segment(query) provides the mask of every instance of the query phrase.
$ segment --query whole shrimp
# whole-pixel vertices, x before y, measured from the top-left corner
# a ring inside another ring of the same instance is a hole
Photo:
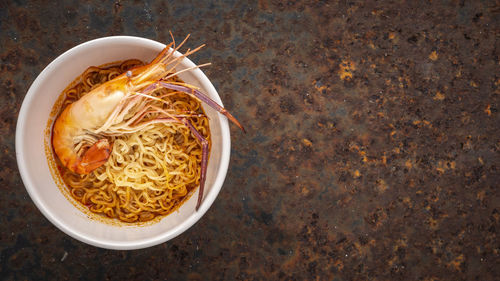
[[[107,136],[135,132],[145,128],[152,123],[169,122],[175,122],[182,123],[189,128],[202,147],[200,190],[196,209],[198,209],[202,199],[208,159],[208,142],[192,125],[188,119],[168,114],[160,109],[149,106],[143,101],[149,99],[159,99],[148,94],[160,88],[165,88],[183,92],[193,96],[223,114],[235,124],[244,131],[243,127],[228,111],[194,87],[186,84],[167,82],[167,79],[191,68],[175,73],[175,67],[180,63],[182,59],[200,49],[203,45],[193,50],[189,50],[183,55],[174,58],[174,53],[185,43],[189,36],[188,35],[180,45],[175,48],[175,40],[171,43],[154,59],[147,65],[134,68],[95,88],[75,102],[67,106],[55,121],[53,129],[52,142],[54,150],[63,165],[73,172],[80,174],[87,174],[105,164],[110,156],[113,144],[108,141]],[[154,119],[141,122],[141,118],[152,111],[161,113]],[[131,109],[136,110],[132,118],[124,120],[125,116],[130,113]],[[201,65],[194,68],[205,66]]]

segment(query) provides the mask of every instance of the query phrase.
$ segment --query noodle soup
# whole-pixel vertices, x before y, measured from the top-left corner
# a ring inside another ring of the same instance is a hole
[[[111,154],[104,165],[85,175],[77,174],[64,167],[57,157],[54,157],[61,177],[68,192],[83,208],[97,214],[129,223],[150,221],[161,216],[165,216],[180,207],[191,195],[200,184],[202,148],[188,128],[181,123],[151,123],[138,132],[105,136],[112,144]],[[195,129],[210,143],[210,134],[208,120],[202,107],[200,101],[187,94],[173,90],[162,88],[155,91],[150,95],[159,99],[152,105],[160,110],[188,119]],[[55,104],[53,112],[61,112],[69,105],[100,85],[135,67],[143,65],[140,60],[128,60],[123,62],[89,68],[68,87],[61,95],[62,105]],[[99,137],[91,134],[75,148],[81,154],[97,141]],[[155,113],[147,112],[142,118],[154,120]],[[183,83],[175,76],[168,79],[174,82]],[[136,117],[124,116],[125,121]]]

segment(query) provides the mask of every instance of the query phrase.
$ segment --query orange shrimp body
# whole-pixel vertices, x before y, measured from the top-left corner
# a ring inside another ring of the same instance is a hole
[[[64,166],[76,173],[83,174],[87,174],[104,164],[107,160],[111,151],[111,145],[105,138],[101,139],[96,142],[85,152],[80,156],[75,149],[78,142],[85,134],[94,133],[101,127],[125,98],[136,93],[141,89],[159,80],[163,77],[167,75],[169,71],[166,67],[169,45],[148,65],[135,68],[105,83],[94,89],[75,102],[66,107],[56,120],[54,126],[52,141],[55,152]],[[114,120],[115,123],[122,120]]]
[[[140,126],[135,126],[148,110],[158,110],[145,107],[143,111],[137,111],[137,107],[146,99],[156,99],[149,94],[160,88],[167,88],[188,94],[207,104],[223,114],[244,131],[240,123],[226,110],[194,87],[186,84],[165,82],[167,79],[187,70],[200,67],[205,65],[197,66],[177,72],[175,68],[184,58],[200,49],[203,45],[192,50],[188,50],[184,55],[174,56],[175,52],[184,44],[187,38],[176,48],[173,41],[152,61],[147,65],[134,68],[99,86],[83,96],[75,102],[67,106],[56,120],[53,129],[52,142],[54,150],[63,165],[73,172],[80,174],[87,174],[106,163],[110,155],[112,146],[106,138],[107,136],[136,131],[145,127],[152,122],[173,122],[182,123],[192,130],[194,130],[187,120],[179,116],[165,115],[161,118],[140,123]],[[135,106],[132,119],[135,123],[124,121],[124,117]],[[202,144],[205,142],[197,131],[192,131]],[[206,170],[206,163],[208,148],[204,151],[206,155],[203,169]],[[118,126],[122,130],[116,130]],[[174,45],[173,49],[169,48]]]
[[[173,52],[168,52],[172,43],[171,43],[148,65],[137,67],[129,71],[118,76],[94,89],[75,102],[66,107],[56,120],[54,126],[52,140],[54,150],[63,165],[73,172],[81,174],[87,174],[104,164],[108,159],[111,152],[111,144],[104,138],[97,141],[83,153],[78,154],[76,148],[78,143],[86,134],[93,133],[101,127],[126,97],[159,80],[168,74],[173,69],[168,69],[167,65],[178,59],[172,57]],[[115,119],[115,123],[120,121]]]
[[[75,139],[88,131],[92,131],[100,127],[124,97],[126,92],[126,83],[119,83],[125,79],[121,79],[113,80],[98,87],[77,101],[67,106],[57,119],[54,125],[52,142],[54,150],[62,164],[73,172],[81,174],[86,174],[104,164],[108,158],[111,150],[109,142],[105,139],[101,139],[92,146],[80,157],[75,150]]]

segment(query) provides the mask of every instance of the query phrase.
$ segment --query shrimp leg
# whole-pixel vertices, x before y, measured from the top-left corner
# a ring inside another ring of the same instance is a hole
[[[152,84],[145,88],[141,93],[147,94],[160,87],[183,92],[191,95],[204,102],[219,112],[224,115],[236,125],[244,132],[246,132],[243,126],[239,123],[235,117],[230,114],[227,110],[211,99],[206,95],[198,90],[184,86],[176,84],[172,84],[161,81]]]
[[[199,207],[200,207],[203,196],[206,177],[208,158],[209,143],[196,129],[187,118],[182,118],[181,120],[191,131],[193,135],[197,138],[200,143],[202,147],[201,171],[200,182],[200,186],[198,199],[196,207],[196,211],[198,211]]]
[[[80,165],[84,168],[84,173],[88,173],[106,163],[111,153],[111,146],[107,139],[100,139],[86,151],[82,158]]]

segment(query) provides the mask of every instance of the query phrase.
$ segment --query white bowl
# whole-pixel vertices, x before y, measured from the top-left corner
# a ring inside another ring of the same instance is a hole
[[[124,223],[110,223],[94,219],[87,213],[77,208],[67,195],[63,194],[66,190],[58,187],[49,168],[48,158],[53,157],[52,152],[43,142],[50,143],[45,134],[51,111],[59,95],[72,81],[90,66],[97,66],[112,62],[134,58],[146,61],[152,60],[166,45],[144,38],[124,36],[115,36],[97,39],[78,45],[58,57],[43,70],[30,87],[24,100],[19,115],[16,131],[16,153],[18,166],[25,186],[33,201],[47,219],[65,233],[83,242],[99,247],[111,249],[139,249],[159,244],[175,237],[188,229],[202,217],[212,204],[220,191],[226,175],[230,154],[230,135],[227,118],[204,104],[204,108],[209,119],[212,142],[203,201],[198,211],[195,210],[198,191],[176,211],[157,222],[143,225],[128,225]],[[179,75],[184,81],[199,87],[214,100],[222,105],[221,99],[212,84],[201,70],[197,69]],[[194,66],[193,62],[186,58],[182,62],[178,70]]]

